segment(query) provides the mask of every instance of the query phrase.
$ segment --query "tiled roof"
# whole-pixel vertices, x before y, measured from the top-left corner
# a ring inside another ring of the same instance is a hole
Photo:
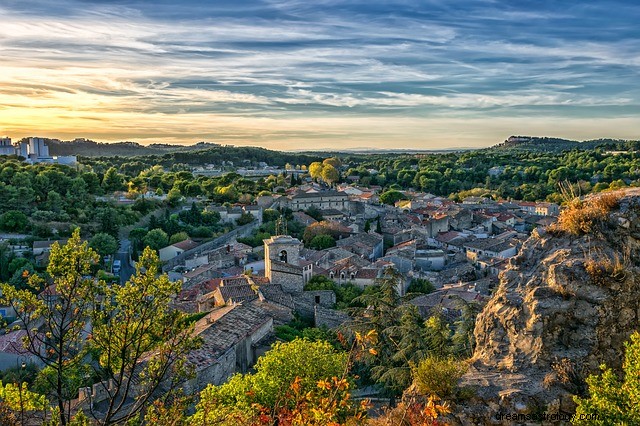
[[[197,247],[200,244],[190,239],[188,239],[171,245],[182,250],[187,251]]]
[[[196,371],[202,370],[217,362],[218,358],[241,341],[249,336],[261,327],[272,320],[261,308],[252,304],[236,305],[225,307],[216,310],[195,323],[195,333],[201,337],[203,341],[201,348],[190,352],[187,357],[189,362],[195,366]]]

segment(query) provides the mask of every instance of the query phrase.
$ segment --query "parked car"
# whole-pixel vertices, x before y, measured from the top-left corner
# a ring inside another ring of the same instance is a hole
[[[121,266],[121,262],[119,259],[115,259],[112,265],[112,271],[114,274],[118,274],[120,272]]]

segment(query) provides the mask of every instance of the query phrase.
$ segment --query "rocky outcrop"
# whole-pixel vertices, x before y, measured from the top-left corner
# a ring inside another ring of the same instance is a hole
[[[620,369],[624,350],[624,342],[640,325],[640,193],[630,191],[623,194],[618,207],[605,214],[590,234],[578,236],[560,232],[536,231],[524,245],[519,255],[511,260],[510,267],[502,275],[495,293],[477,319],[475,333],[477,343],[469,372],[463,377],[461,385],[473,388],[474,397],[457,405],[456,417],[459,424],[519,424],[511,420],[499,421],[495,415],[519,413],[533,417],[540,414],[571,414],[575,408],[572,396],[585,391],[584,376],[598,371],[601,363]]]

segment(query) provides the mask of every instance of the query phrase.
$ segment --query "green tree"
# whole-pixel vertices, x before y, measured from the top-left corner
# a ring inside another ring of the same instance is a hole
[[[190,237],[189,236],[186,232],[182,231],[172,235],[169,239],[169,244],[174,244],[186,240]]]
[[[118,249],[118,241],[112,236],[106,233],[98,233],[93,236],[89,242],[89,246],[99,254],[102,256],[113,255]]]
[[[52,244],[47,272],[51,279],[46,291],[37,295],[28,289],[20,290],[6,284],[2,285],[3,302],[15,309],[17,317],[24,326],[25,335],[24,339],[25,349],[54,372],[49,378],[54,401],[57,406],[60,423],[65,426],[69,418],[67,406],[70,390],[66,388],[65,376],[81,363],[86,340],[84,329],[96,297],[96,283],[90,276],[91,266],[99,261],[99,255],[81,241],[79,232],[77,229],[63,247],[56,243]],[[43,282],[34,274],[29,281],[29,285],[36,290]]]
[[[152,249],[146,248],[139,260],[135,275],[123,285],[112,285],[104,289],[105,295],[101,307],[92,312],[92,328],[91,351],[97,354],[98,367],[95,373],[111,382],[113,386],[104,388],[109,397],[106,407],[94,414],[102,424],[120,424],[135,417],[156,398],[161,384],[168,386],[163,392],[171,394],[186,377],[187,371],[184,366],[187,354],[201,345],[200,339],[193,336],[192,329],[184,319],[184,315],[169,306],[181,289],[181,282],[171,282],[166,274],[160,274],[158,257]],[[129,385],[128,377],[141,377],[135,389]]]
[[[157,228],[149,231],[144,238],[143,241],[144,246],[149,247],[153,250],[157,251],[164,247],[168,246],[169,238],[166,232],[159,228]]]
[[[254,221],[255,217],[250,213],[242,213],[242,215],[236,220],[236,224],[239,226],[245,225],[250,223]]]
[[[377,279],[375,291],[366,292],[354,300],[365,307],[354,310],[354,326],[362,334],[373,332],[378,338],[372,345],[372,355],[365,360],[370,365],[371,377],[383,384],[388,391],[394,395],[400,394],[403,390],[397,387],[397,382],[391,379],[387,373],[391,369],[395,368],[396,362],[393,357],[397,351],[397,343],[394,339],[394,334],[389,331],[399,323],[399,313],[397,309],[401,300],[396,289],[403,278],[399,272],[392,268],[387,268],[382,278]]]
[[[182,194],[178,187],[174,187],[167,193],[167,197],[166,199],[167,203],[171,206],[177,206],[180,202],[182,199]]]
[[[229,409],[239,410],[250,415],[255,409],[253,403],[266,407],[275,407],[278,403],[293,409],[292,402],[285,397],[297,377],[301,393],[305,393],[313,391],[318,388],[319,381],[342,376],[347,369],[348,357],[347,352],[337,351],[329,342],[319,341],[312,342],[304,339],[297,339],[286,343],[276,343],[270,351],[258,359],[254,374],[240,375],[233,376],[230,381],[220,386],[209,385],[201,394],[193,420],[197,424],[213,424],[228,414]]]
[[[108,193],[124,190],[124,176],[120,175],[115,167],[110,167],[106,172],[103,178],[102,183],[102,188]]]
[[[631,336],[630,341],[625,344],[626,350],[623,365],[623,376],[622,381],[616,373],[605,365],[601,365],[602,375],[590,375],[586,380],[589,387],[589,394],[587,398],[574,397],[577,406],[575,419],[572,424],[579,425],[631,425],[640,424],[640,333],[634,332]],[[597,413],[597,419],[592,417]]]
[[[0,215],[0,229],[10,232],[21,232],[25,230],[29,224],[29,220],[27,216],[23,213],[15,210],[11,210]]]
[[[316,250],[323,250],[332,247],[336,246],[336,241],[329,235],[324,234],[320,234],[315,236],[309,243],[309,247]]]
[[[413,278],[410,283],[407,289],[407,293],[412,294],[410,293],[428,294],[434,291],[435,289],[434,285],[430,281],[426,279],[420,278]]]
[[[392,205],[393,205],[398,201],[404,199],[406,199],[406,197],[402,192],[395,190],[388,190],[380,195],[380,201],[385,204]]]

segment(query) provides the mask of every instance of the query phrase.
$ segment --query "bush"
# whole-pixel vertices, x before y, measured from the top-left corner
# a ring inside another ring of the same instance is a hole
[[[414,382],[418,390],[425,395],[432,395],[444,399],[448,399],[455,395],[457,388],[457,382],[467,370],[468,366],[464,362],[458,361],[452,358],[441,358],[431,356],[421,361],[414,370]]]
[[[574,399],[577,404],[576,415],[573,424],[580,425],[630,425],[640,424],[640,333],[636,332],[631,337],[630,341],[625,344],[626,349],[623,367],[623,380],[620,380],[615,372],[604,365],[601,366],[602,375],[591,375],[586,379],[589,389],[590,398],[575,397]],[[596,420],[590,417],[595,413],[599,414]]]
[[[620,194],[607,193],[587,200],[574,199],[560,214],[557,223],[548,227],[552,232],[555,231],[565,232],[576,236],[591,233],[606,221],[610,212],[619,205]]]
[[[624,280],[626,276],[626,268],[629,266],[623,262],[617,254],[612,259],[607,256],[602,255],[597,258],[592,257],[585,262],[585,269],[589,275],[593,284],[602,286],[612,279],[620,282]]]

